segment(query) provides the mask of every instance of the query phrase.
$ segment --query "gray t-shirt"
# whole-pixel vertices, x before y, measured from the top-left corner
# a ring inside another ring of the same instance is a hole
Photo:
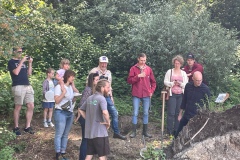
[[[96,93],[87,98],[87,99],[80,108],[82,110],[86,112],[85,127],[85,138],[92,139],[98,137],[107,137],[108,135],[107,129],[105,125],[104,124],[100,124],[100,122],[105,122],[102,111],[105,110],[107,110],[107,103],[105,98],[101,93],[97,92]]]

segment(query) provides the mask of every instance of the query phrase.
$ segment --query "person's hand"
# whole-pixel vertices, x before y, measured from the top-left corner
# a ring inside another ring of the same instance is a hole
[[[100,124],[104,124],[108,130],[110,127],[110,122],[100,122]]]
[[[188,77],[192,75],[190,72],[189,74],[187,74]]]
[[[182,83],[176,80],[174,81],[174,85],[178,86],[182,85],[180,84]]]
[[[79,118],[80,118],[80,114],[78,114],[74,121],[74,123],[77,123]]]
[[[179,122],[182,118],[182,114],[179,114],[178,116],[178,120]]]
[[[31,56],[28,61],[30,63],[34,62],[33,61],[33,58]]]
[[[152,97],[152,93],[150,93],[150,99]]]
[[[145,77],[147,75],[145,74],[147,73],[143,72],[139,74],[138,75],[139,79],[141,77]]]
[[[27,56],[23,56],[21,60],[23,62],[27,61]]]
[[[114,100],[112,95],[110,98],[111,98],[113,104],[114,104]]]

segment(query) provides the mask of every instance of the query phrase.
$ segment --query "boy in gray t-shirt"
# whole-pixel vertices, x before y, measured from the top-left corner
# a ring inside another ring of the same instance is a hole
[[[110,126],[110,122],[109,115],[107,108],[107,102],[103,95],[108,93],[110,89],[110,83],[106,80],[99,80],[95,88],[96,91],[95,94],[91,95],[80,108],[80,112],[82,116],[85,120],[85,137],[87,140],[87,148],[86,159],[92,159],[92,158],[94,154],[98,154],[100,160],[102,158],[106,159],[106,155],[110,154],[110,149],[109,145],[108,134],[107,130]]]

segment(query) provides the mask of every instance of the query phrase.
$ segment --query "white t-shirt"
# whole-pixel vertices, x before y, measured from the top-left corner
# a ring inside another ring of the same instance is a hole
[[[65,88],[67,92],[66,93],[64,97],[61,101],[61,102],[57,104],[55,102],[55,109],[60,109],[62,110],[61,106],[67,102],[70,101],[70,107],[69,111],[72,112],[73,112],[74,105],[73,107],[72,102],[73,97],[74,99],[74,93],[71,85],[68,86],[64,85]],[[60,96],[62,92],[61,89],[60,85],[58,84],[55,88],[55,92],[54,94],[58,96]]]

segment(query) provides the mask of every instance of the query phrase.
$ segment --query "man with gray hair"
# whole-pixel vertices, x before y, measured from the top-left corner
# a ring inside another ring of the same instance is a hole
[[[107,103],[107,108],[109,113],[111,117],[111,125],[114,132],[113,138],[118,138],[124,140],[126,140],[126,137],[120,134],[119,128],[118,125],[118,112],[115,106],[114,105],[114,101],[113,97],[111,83],[112,85],[112,78],[111,71],[109,70],[107,70],[107,66],[109,61],[108,62],[108,57],[104,56],[101,56],[99,59],[99,63],[98,67],[93,68],[89,73],[98,73],[100,77],[99,76],[100,81],[101,79],[105,79],[109,81],[110,85],[110,90],[107,96],[105,96]]]

